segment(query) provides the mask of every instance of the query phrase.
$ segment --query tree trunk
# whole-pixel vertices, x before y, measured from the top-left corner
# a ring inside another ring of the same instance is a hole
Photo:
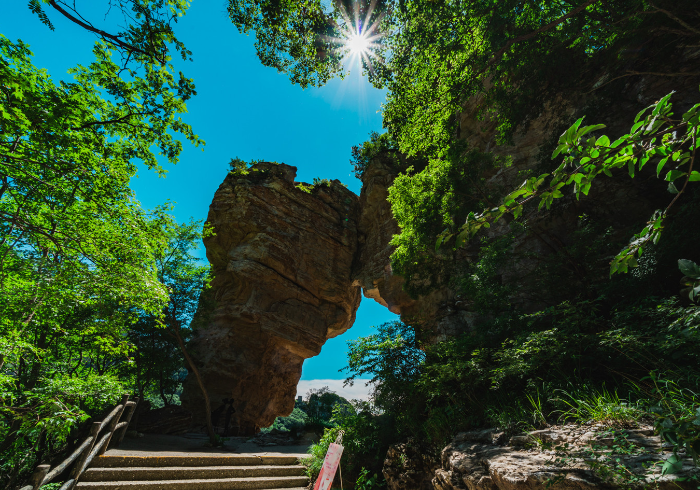
[[[199,372],[197,368],[188,353],[186,349],[178,327],[173,327],[172,331],[176,339],[191,370],[194,374],[204,398],[207,426],[207,430],[211,443],[215,445],[217,444],[217,438],[214,432],[211,417],[211,407],[209,397]]]

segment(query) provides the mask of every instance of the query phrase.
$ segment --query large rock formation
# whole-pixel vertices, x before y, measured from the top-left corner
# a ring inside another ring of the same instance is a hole
[[[234,398],[234,429],[246,434],[271,424],[276,416],[290,414],[303,360],[319,353],[324,342],[351,327],[359,300],[359,290],[397,314],[409,325],[420,326],[421,341],[436,342],[478,328],[481,320],[471,300],[450,287],[439,287],[423,297],[411,298],[403,289],[404,279],[393,273],[390,260],[392,236],[400,231],[387,201],[388,190],[405,165],[377,159],[365,171],[360,199],[337,182],[306,188],[294,185],[295,168],[286,165],[258,164],[246,175],[230,174],[217,191],[208,218],[217,235],[204,240],[215,277],[211,291],[206,295],[195,321],[202,324],[192,344],[215,411],[225,399]],[[637,78],[612,102],[590,95],[577,100],[571,95],[552,104],[514,133],[511,145],[496,145],[496,124],[476,118],[476,101],[468,102],[460,115],[459,137],[467,141],[470,147],[512,160],[512,164],[485,173],[486,186],[505,192],[521,184],[524,174],[544,172],[550,163],[548,147],[576,117],[597,107],[599,116],[589,116],[589,121],[609,124],[605,132],[614,137],[624,133],[639,110],[676,88],[673,101],[678,113],[697,99],[697,86],[687,81]],[[511,289],[510,303],[524,311],[540,309],[547,304],[540,291],[527,285],[542,257],[565,250],[581,215],[586,214],[614,229],[619,238],[630,238],[655,208],[669,203],[664,184],[657,180],[651,165],[648,174],[634,178],[597,179],[590,195],[578,202],[572,197],[559,200],[550,213],[525,210],[529,231],[518,236],[511,247],[520,258],[512,269],[500,271],[501,281]],[[195,419],[203,422],[201,398],[193,376],[188,377],[183,400],[195,413]],[[465,264],[479,256],[478,239],[454,254],[454,263]],[[494,239],[511,231],[507,223],[501,221],[486,231],[486,236]]]
[[[317,355],[325,341],[342,333],[352,326],[360,299],[360,289],[352,285],[351,270],[357,246],[357,224],[359,209],[357,197],[337,181],[310,187],[295,184],[296,167],[281,164],[261,163],[252,167],[247,174],[233,173],[228,175],[215,194],[207,220],[216,234],[204,240],[214,277],[211,288],[203,299],[194,322],[198,327],[191,348],[212,402],[212,410],[216,410],[224,399],[233,399],[234,412],[229,429],[231,433],[250,434],[273,423],[275,417],[291,413],[304,359]],[[183,403],[195,413],[195,420],[203,424],[203,402],[194,376],[189,376],[183,393]]]

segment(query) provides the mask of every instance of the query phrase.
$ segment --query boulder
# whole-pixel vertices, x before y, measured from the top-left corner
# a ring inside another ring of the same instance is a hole
[[[562,489],[626,488],[647,486],[666,490],[696,487],[693,478],[700,478],[700,471],[693,464],[692,459],[682,454],[682,468],[680,473],[661,475],[663,462],[672,455],[671,448],[665,446],[658,436],[653,436],[651,426],[634,429],[613,429],[603,426],[569,425],[552,427],[507,438],[504,433],[489,429],[460,433],[442,450],[440,463],[431,468],[429,457],[411,450],[405,445],[392,446],[388,452],[383,471],[389,489],[462,490],[529,490],[537,488]],[[592,463],[592,450],[596,453],[597,463]]]

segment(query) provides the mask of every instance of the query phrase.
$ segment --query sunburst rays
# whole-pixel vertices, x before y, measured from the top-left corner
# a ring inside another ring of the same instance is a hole
[[[343,55],[342,61],[344,66],[356,64],[362,69],[362,65],[371,72],[374,72],[374,63],[384,62],[377,52],[380,47],[378,42],[384,35],[377,30],[384,16],[383,12],[376,16],[375,20],[371,22],[376,6],[376,0],[372,0],[363,20],[360,16],[360,3],[355,1],[353,7],[353,18],[351,18],[343,4],[337,3],[344,25],[338,25],[341,37],[331,37],[327,38]]]

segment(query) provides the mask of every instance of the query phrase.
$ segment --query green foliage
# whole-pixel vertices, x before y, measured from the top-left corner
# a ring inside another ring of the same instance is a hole
[[[606,136],[593,136],[606,125],[581,126],[583,118],[578,119],[561,137],[552,158],[564,153],[564,159],[554,172],[528,178],[519,188],[506,196],[502,204],[479,213],[471,212],[456,237],[456,247],[461,246],[482,228],[488,228],[507,214],[511,214],[516,218],[521,216],[525,207],[530,201],[539,200],[538,210],[551,207],[555,199],[563,198],[565,188],[570,185],[577,200],[581,194],[588,195],[594,178],[602,174],[612,177],[615,170],[626,168],[631,178],[651,160],[655,163],[658,178],[666,165],[673,167],[665,173],[665,180],[669,182],[668,191],[676,195],[664,210],[657,210],[640,233],[636,234],[627,247],[620,251],[611,262],[610,273],[623,272],[638,265],[638,258],[646,247],[658,242],[669,210],[685,191],[688,183],[700,179],[700,173],[693,169],[696,149],[700,144],[700,104],[696,104],[679,119],[673,119],[672,107],[670,101],[671,93],[654,104],[639,112],[630,131],[613,142]],[[438,246],[455,234],[447,229],[438,240]],[[683,179],[683,184],[679,190],[673,182],[679,179]]]
[[[173,226],[164,206],[148,213],[141,209],[128,185],[140,162],[161,172],[153,148],[175,164],[182,145],[172,137],[178,132],[197,145],[200,141],[176,115],[185,111],[184,101],[194,92],[190,80],[176,79],[166,70],[146,61],[144,77],[129,71],[130,80],[121,79],[122,67],[113,62],[106,45],[100,43],[94,48],[95,63],[72,70],[76,82],[54,84],[44,70],[33,67],[27,45],[0,38],[1,117],[4,121],[0,144],[0,203],[1,229],[0,287],[5,300],[0,306],[0,337],[2,341],[2,417],[0,421],[0,453],[4,462],[1,478],[9,486],[44,458],[55,457],[70,441],[67,436],[84,420],[113,405],[139,372],[130,341],[135,339],[130,327],[142,317],[160,318],[173,289],[158,272],[166,253],[171,253],[168,226]],[[168,378],[182,367],[177,363],[162,366]]]
[[[169,289],[169,301],[163,309],[155,314],[142,313],[129,330],[128,337],[133,346],[133,364],[124,367],[121,373],[125,378],[133,380],[137,392],[142,399],[158,397],[161,401],[153,407],[179,403],[179,393],[187,373],[182,350],[177,339],[178,334],[186,343],[192,331],[191,321],[199,305],[201,293],[209,287],[210,275],[210,266],[201,264],[193,254],[202,238],[212,233],[206,225],[202,231],[202,222],[192,221],[186,224],[177,224],[170,218],[161,222],[163,232],[167,239],[167,247],[155,256],[159,282]]]
[[[678,263],[680,271],[685,275],[681,280],[681,284],[686,287],[681,292],[682,294],[686,294],[691,301],[697,302],[698,298],[700,298],[700,267],[693,261],[685,259],[680,259]]]
[[[371,477],[369,472],[366,468],[362,468],[356,482],[355,487],[356,490],[372,490],[386,487],[386,483],[387,482],[383,481],[375,472]]]
[[[41,22],[45,25],[51,30],[55,30],[54,26],[50,21],[47,15],[43,9],[39,0],[29,0],[28,6],[30,10],[33,13],[38,16]]]
[[[306,184],[301,182],[295,185],[296,188],[308,194],[312,194],[314,190],[323,187],[331,188],[334,184],[343,186],[343,187],[347,188],[347,185],[339,182],[340,181],[333,181],[329,179],[323,179],[318,177],[314,177],[312,185]]]
[[[373,130],[370,134],[370,139],[358,146],[353,146],[351,150],[352,157],[350,162],[353,166],[354,173],[356,178],[361,179],[363,175],[370,163],[379,159],[386,164],[395,165],[399,162],[398,148],[396,143],[389,133],[379,134]]]
[[[403,153],[434,158],[450,146],[454,135],[460,131],[460,116],[469,101],[469,109],[475,116],[496,121],[501,139],[507,138],[517,126],[551,106],[560,94],[620,88],[635,71],[674,71],[672,60],[689,39],[698,39],[697,14],[692,0],[668,1],[652,4],[638,0],[615,0],[605,5],[589,0],[543,5],[535,0],[440,2],[429,0],[401,0],[347,2],[229,0],[229,16],[241,32],[256,30],[256,49],[263,64],[288,73],[292,82],[303,86],[320,85],[343,72],[339,62],[342,53],[333,49],[333,39],[340,38],[347,21],[360,20],[364,29],[376,22],[374,56],[362,62],[372,84],[389,89],[383,110],[384,122]],[[645,46],[642,58],[639,45]]]
[[[700,395],[698,395],[698,388],[700,384],[697,377],[694,384],[695,392],[677,381],[658,376],[657,372],[652,372],[649,378],[651,383],[650,390],[656,402],[650,407],[649,412],[654,418],[656,430],[666,442],[672,444],[675,460],[669,459],[663,469],[665,473],[676,473],[683,467],[678,454],[678,450],[685,450],[687,455],[691,456],[696,466],[700,464]],[[675,378],[683,380],[684,376],[676,374]]]
[[[568,418],[582,421],[595,420],[610,423],[631,423],[645,416],[650,396],[641,394],[628,380],[641,380],[653,368],[669,369],[682,365],[691,372],[696,372],[699,338],[693,329],[683,335],[678,335],[685,318],[694,307],[680,307],[675,300],[661,301],[649,299],[632,306],[623,303],[611,311],[603,299],[566,303],[531,314],[507,315],[483,325],[478,331],[424,348],[424,357],[411,356],[411,348],[394,331],[383,329],[381,334],[357,341],[351,350],[351,371],[377,372],[375,384],[384,399],[401,400],[401,404],[381,406],[386,415],[393,419],[394,438],[417,437],[430,447],[439,451],[456,432],[484,425],[495,425],[512,432]],[[396,371],[415,373],[398,380],[384,365],[396,365]],[[395,359],[402,359],[413,364],[406,367]]]
[[[74,80],[54,83],[46,71],[33,66],[28,45],[0,37],[0,235],[0,290],[5,300],[0,305],[0,461],[0,482],[11,489],[30,473],[36,464],[52,460],[72,449],[82,422],[102,416],[128,390],[148,399],[158,391],[164,403],[175,402],[183,365],[173,343],[163,336],[161,326],[189,322],[208,273],[185,250],[201,237],[198,224],[176,226],[164,205],[148,212],[141,208],[128,184],[140,164],[163,174],[159,160],[177,163],[182,147],[179,137],[195,145],[204,144],[179,117],[186,111],[186,101],[196,93],[193,82],[170,65],[170,53],[175,50],[186,60],[190,53],[176,37],[171,27],[188,8],[185,0],[126,1],[112,7],[125,14],[124,32],[112,34],[92,29],[76,9],[65,2],[31,1],[28,8],[53,30],[47,11],[63,16],[100,36],[93,50],[94,62],[70,70]]]
[[[288,74],[291,82],[305,88],[309,86],[321,86],[337,75],[343,77],[344,69],[342,62],[344,51],[337,41],[343,38],[343,31],[351,28],[350,19],[355,17],[365,19],[368,26],[378,18],[385,2],[381,0],[371,4],[377,8],[371,11],[369,4],[345,0],[329,3],[318,0],[284,0],[272,2],[265,0],[228,0],[228,15],[240,32],[256,31],[256,48],[259,59],[263,65],[275,68],[280,72]]]
[[[302,409],[295,407],[292,413],[286,417],[277,417],[271,427],[261,429],[261,433],[268,433],[273,430],[276,430],[284,432],[291,432],[297,434],[301,432],[309,421],[309,417]]]
[[[309,448],[308,452],[310,456],[302,460],[302,462],[306,467],[306,473],[312,482],[316,480],[322,468],[325,457],[331,443],[335,442],[340,433],[341,429],[337,427],[325,429],[323,435],[318,443],[314,444]]]
[[[335,405],[332,422],[335,427],[325,429],[324,433],[319,443],[311,446],[309,450],[311,457],[303,462],[307,467],[307,472],[313,482],[317,477],[330,443],[334,442],[342,429],[343,433],[342,443],[344,447],[343,456],[341,461],[344,478],[357,479],[364,468],[376,472],[380,472],[385,455],[393,436],[393,424],[390,416],[380,414],[378,410],[369,403],[362,401],[356,401],[349,405]]]
[[[565,390],[560,390],[561,395],[559,399],[569,408],[562,412],[560,419],[566,421],[570,420],[580,423],[591,421],[599,422],[608,425],[627,425],[638,421],[645,415],[645,411],[638,404],[631,401],[621,399],[616,390],[611,392],[604,385],[600,388],[592,388],[584,385],[576,388],[574,392],[569,392]]]
[[[418,346],[413,329],[400,322],[390,322],[378,326],[376,334],[348,342],[348,365],[344,370],[349,371],[350,375],[345,384],[353,384],[355,379],[371,376],[370,381],[373,386],[373,397],[375,405],[380,409],[401,412],[411,400],[403,393],[402,388],[411,384],[419,374],[417,368],[424,358],[424,353]]]
[[[389,201],[392,206],[392,212],[402,232],[394,237],[391,242],[396,248],[391,257],[392,269],[406,279],[405,290],[413,295],[425,294],[432,289],[449,282],[454,260],[450,251],[435,248],[435,237],[444,230],[458,227],[473,209],[480,209],[494,198],[484,186],[483,172],[494,167],[496,162],[492,155],[473,150],[467,151],[459,145],[444,158],[431,160],[423,170],[413,173],[410,168],[406,173],[398,176],[389,190]]]
[[[305,412],[308,417],[308,424],[311,429],[321,429],[320,433],[325,428],[335,426],[333,419],[334,410],[352,406],[349,401],[332,391],[327,386],[319,389],[311,389],[307,394],[307,398],[305,402],[300,408]]]
[[[250,162],[250,163],[243,160],[238,157],[234,157],[229,161],[230,172],[236,175],[248,175],[248,168],[256,162],[254,161]]]

